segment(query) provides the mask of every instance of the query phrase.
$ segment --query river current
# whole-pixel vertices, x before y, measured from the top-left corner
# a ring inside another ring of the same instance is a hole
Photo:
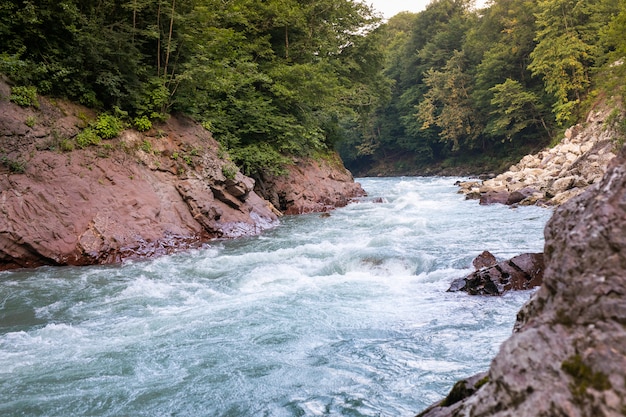
[[[525,291],[492,298],[445,292],[452,280],[471,272],[471,260],[485,249],[502,258],[543,250],[543,228],[552,211],[536,207],[481,206],[456,193],[455,178],[369,178],[360,180],[370,197],[333,212],[329,218],[314,214],[282,218],[280,226],[258,237],[229,241],[215,241],[203,248],[153,260],[111,266],[50,268],[0,273],[0,416],[411,416],[445,395],[456,380],[487,369],[502,342],[510,335],[517,311],[532,293]]]

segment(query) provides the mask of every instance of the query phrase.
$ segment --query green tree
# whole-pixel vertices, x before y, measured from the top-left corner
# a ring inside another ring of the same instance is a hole
[[[541,102],[538,96],[532,92],[525,89],[518,81],[507,79],[504,83],[498,84],[491,88],[493,95],[491,102],[494,109],[491,112],[489,121],[485,132],[497,137],[502,136],[509,141],[519,134],[525,131],[530,127],[538,127],[544,129],[547,134],[549,134],[549,128],[542,116],[541,106]]]
[[[442,141],[452,144],[452,150],[456,151],[464,147],[471,148],[475,146],[475,142],[481,130],[477,120],[471,99],[472,78],[465,72],[465,59],[462,52],[456,52],[441,70],[432,69],[428,71],[424,81],[428,89],[422,101],[418,106],[417,118],[423,123],[422,129],[427,129],[432,126],[436,126],[440,131],[439,136]]]
[[[529,66],[534,75],[541,76],[544,81],[546,91],[554,96],[555,102],[553,109],[557,121],[561,124],[569,120],[591,83],[591,75],[596,64],[603,54],[599,39],[602,29],[611,19],[611,15],[615,13],[615,2],[603,0],[543,0],[538,2],[537,24],[538,28],[536,39],[538,43],[531,55],[532,61]]]

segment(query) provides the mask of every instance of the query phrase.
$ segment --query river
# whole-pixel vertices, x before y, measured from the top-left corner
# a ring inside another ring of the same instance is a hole
[[[360,180],[370,198],[333,212],[329,218],[318,214],[284,217],[278,227],[255,238],[212,242],[204,248],[148,261],[128,262],[115,266],[45,268],[0,273],[0,416],[411,416],[445,395],[456,380],[487,369],[501,342],[509,336],[518,310],[531,294],[528,290],[492,298],[445,292],[452,279],[469,274],[472,259],[485,249],[502,258],[543,250],[543,228],[552,211],[536,207],[481,206],[456,193],[455,178],[368,178]]]

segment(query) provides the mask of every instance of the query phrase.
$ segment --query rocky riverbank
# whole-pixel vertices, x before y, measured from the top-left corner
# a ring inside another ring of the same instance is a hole
[[[266,174],[257,180],[255,191],[269,201],[284,214],[301,214],[315,212],[326,212],[335,208],[347,205],[352,199],[365,196],[365,192],[358,183],[355,183],[351,174],[343,165],[341,160],[336,153],[325,158],[312,159],[308,158],[294,158],[292,163],[286,167],[287,175],[276,175]]]
[[[559,144],[533,155],[527,155],[518,163],[510,167],[508,171],[486,181],[469,181],[460,183],[460,191],[469,198],[480,199],[481,204],[490,204],[494,203],[528,205],[559,205],[586,190],[587,187],[600,181],[609,163],[615,155],[616,139],[620,134],[611,126],[610,122],[614,109],[600,104],[597,109],[590,112],[585,123],[575,125],[567,130]]]
[[[185,117],[174,117],[146,132],[127,130],[117,137],[95,146],[78,147],[74,138],[95,116],[90,110],[74,104],[40,97],[38,107],[22,108],[9,101],[10,89],[3,81],[0,85],[0,245],[0,270],[45,265],[79,265],[112,263],[131,258],[146,258],[200,245],[212,239],[255,235],[275,225],[281,212],[255,192],[255,181],[241,174],[206,130]],[[363,191],[339,161],[330,164],[301,159],[289,169],[289,175],[263,183],[263,191],[270,196],[280,196],[275,200],[286,213],[321,211],[346,204],[351,197],[362,195]],[[288,185],[302,182],[298,175],[310,178],[303,191]]]
[[[565,416],[573,417],[625,415],[626,404],[626,272],[626,148],[611,162],[602,180],[595,183],[585,192],[561,205],[545,228],[545,268],[542,286],[518,314],[514,333],[501,347],[488,372],[458,383],[447,398],[419,415],[424,417],[481,416]]]

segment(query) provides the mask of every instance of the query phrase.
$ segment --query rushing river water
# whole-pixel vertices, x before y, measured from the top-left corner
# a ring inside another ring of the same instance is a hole
[[[336,211],[329,217],[306,215],[283,218],[280,226],[256,238],[214,242],[206,248],[153,260],[101,267],[52,268],[0,273],[0,416],[411,416],[446,394],[455,380],[487,369],[501,342],[510,335],[516,312],[531,292],[510,293],[500,298],[471,297],[461,293],[446,293],[450,281],[469,272],[472,259],[485,248],[501,258],[543,249],[543,227],[552,212],[537,207],[509,208],[502,206],[483,207],[456,194],[455,178],[383,178],[360,180],[371,198],[382,197],[382,203],[364,201]]]

